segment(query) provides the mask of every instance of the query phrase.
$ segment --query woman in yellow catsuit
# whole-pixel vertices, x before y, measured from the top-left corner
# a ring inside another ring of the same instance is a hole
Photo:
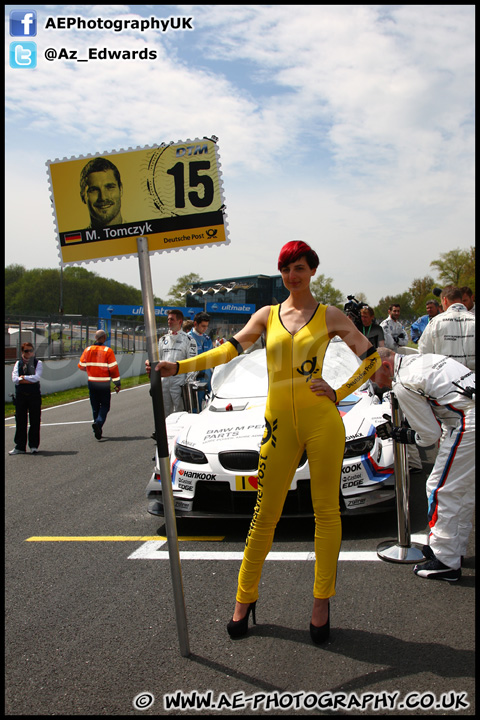
[[[311,638],[318,644],[329,637],[330,623],[329,600],[335,593],[336,568],[341,541],[341,524],[339,504],[339,488],[345,441],[344,425],[335,404],[361,386],[380,366],[380,359],[371,344],[342,312],[335,307],[319,304],[311,293],[310,282],[319,264],[318,256],[308,245],[300,241],[293,241],[282,247],[278,264],[284,284],[291,294],[282,304],[263,307],[254,314],[242,330],[220,347],[179,363],[160,362],[156,367],[163,377],[209,368],[227,362],[250,346],[265,332],[269,389],[266,407],[265,430],[260,451],[257,501],[249,531],[239,575],[235,612],[226,629],[233,638],[247,633],[250,611],[255,623],[255,608],[263,563],[272,545],[275,529],[281,514],[287,493],[302,453],[306,450],[310,471],[312,501],[315,515],[315,562],[314,601],[310,626]],[[329,342],[336,335],[340,336],[362,361],[357,371],[341,388],[333,389],[321,378],[324,358]],[[317,380],[314,392],[310,386],[312,380]]]

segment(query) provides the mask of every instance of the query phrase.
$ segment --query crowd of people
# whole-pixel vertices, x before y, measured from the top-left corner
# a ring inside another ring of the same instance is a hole
[[[315,524],[315,566],[310,634],[314,644],[326,642],[330,633],[330,599],[336,594],[336,570],[341,541],[339,489],[346,434],[337,404],[368,380],[395,393],[407,422],[399,428],[388,422],[379,430],[383,436],[420,449],[434,447],[437,457],[427,480],[429,539],[423,550],[424,560],[413,568],[419,578],[458,581],[470,531],[474,502],[475,358],[475,310],[473,294],[468,288],[446,287],[441,290],[440,301],[426,300],[427,313],[411,325],[411,339],[419,348],[408,353],[409,334],[400,320],[401,305],[391,304],[386,319],[377,324],[373,309],[364,305],[356,324],[337,308],[317,302],[309,287],[319,264],[318,254],[307,244],[296,240],[282,247],[277,264],[289,296],[280,304],[260,307],[241,330],[216,347],[207,333],[211,316],[200,311],[187,327],[181,310],[168,311],[168,332],[158,340],[160,362],[153,369],[161,374],[165,416],[184,409],[183,385],[190,380],[203,381],[200,409],[210,393],[213,368],[236,357],[261,339],[265,340],[269,386],[265,415],[265,428],[260,451],[262,471],[258,478],[257,500],[239,573],[234,613],[226,628],[233,639],[247,633],[250,614],[255,622],[261,572],[297,465],[305,449],[308,455]],[[26,453],[27,440],[32,453],[39,452],[42,362],[35,358],[33,344],[23,343],[21,357],[15,364],[11,378],[15,384],[16,426],[14,455]],[[94,344],[85,349],[77,366],[87,372],[95,438],[99,439],[110,407],[110,383],[118,393],[121,387],[117,360],[106,342],[106,332],[98,330]],[[323,360],[329,341],[338,335],[359,358],[358,369],[342,387],[332,388],[322,377]]]

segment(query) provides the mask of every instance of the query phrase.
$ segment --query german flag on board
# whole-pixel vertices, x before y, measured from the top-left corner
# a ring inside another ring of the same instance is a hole
[[[68,244],[72,243],[81,242],[82,240],[82,235],[79,231],[79,233],[75,233],[66,235],[64,237],[64,244]]]

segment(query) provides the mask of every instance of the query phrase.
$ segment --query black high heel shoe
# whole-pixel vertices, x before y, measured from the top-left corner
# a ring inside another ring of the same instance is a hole
[[[328,640],[330,633],[330,605],[328,605],[328,617],[327,621],[324,625],[320,626],[316,626],[310,623],[310,636],[314,643],[320,644]]]
[[[238,621],[234,621],[232,616],[232,618],[227,625],[227,630],[231,638],[235,638],[240,637],[248,633],[248,619],[251,611],[252,614],[253,622],[256,625],[256,601],[249,604],[245,617]]]

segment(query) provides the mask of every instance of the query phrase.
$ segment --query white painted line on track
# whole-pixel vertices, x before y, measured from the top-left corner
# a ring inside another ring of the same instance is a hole
[[[48,411],[79,403],[90,402],[88,397],[76,401],[72,401],[67,403],[63,403],[57,406],[51,406],[46,408],[42,408],[42,414]],[[150,383],[143,383],[145,384],[135,386],[121,390],[119,394],[133,390],[146,387],[150,388]],[[10,416],[5,418],[5,421],[15,419],[15,416]],[[111,394],[113,397],[116,393],[113,390]],[[55,423],[58,424],[72,424],[70,423]],[[88,422],[87,420],[82,422]],[[42,425],[46,425],[43,422]]]
[[[241,561],[243,557],[243,551],[238,552],[220,551],[180,551],[179,555],[181,560],[227,560]],[[130,559],[169,560],[169,550],[159,550],[165,545],[167,541],[148,541],[127,557]],[[302,552],[270,552],[267,556],[266,561],[315,561],[315,553],[307,551]],[[346,551],[339,554],[339,561],[374,562],[383,562],[376,552],[368,551]],[[411,543],[426,544],[427,539],[426,535],[411,535]]]

